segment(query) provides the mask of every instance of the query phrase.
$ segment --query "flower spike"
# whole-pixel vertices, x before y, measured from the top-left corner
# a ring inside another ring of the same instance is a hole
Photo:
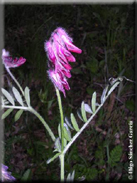
[[[69,63],[70,62],[74,62],[76,61],[75,57],[71,54],[71,52],[80,53],[83,51],[77,47],[72,43],[73,41],[72,39],[63,28],[59,27],[60,28],[55,29],[53,33],[51,35],[50,39],[44,43],[44,47],[48,57],[49,61],[48,65],[49,69],[48,73],[49,77],[53,83],[55,87],[56,87],[61,91],[62,91],[65,97],[66,97],[65,89],[66,90],[70,90],[69,83],[68,85],[67,78],[71,78],[71,74],[70,71],[72,68]]]

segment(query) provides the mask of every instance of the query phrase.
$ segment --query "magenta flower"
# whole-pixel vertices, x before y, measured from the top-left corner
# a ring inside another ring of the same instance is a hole
[[[49,77],[53,83],[59,90],[63,92],[63,93],[66,98],[65,89],[68,90],[70,89],[69,85],[66,79],[62,74],[63,73],[55,72],[54,70],[50,70],[48,71]]]
[[[8,167],[2,164],[2,181],[15,181],[16,179],[10,174],[12,173],[7,171]]]
[[[82,50],[75,46],[72,42],[73,42],[72,38],[68,35],[64,29],[59,27],[52,33],[50,39],[44,43],[44,47],[48,57],[49,61],[49,72],[48,70],[49,77],[53,83],[59,90],[63,92],[64,96],[66,96],[65,94],[65,90],[69,90],[70,89],[69,85],[67,81],[67,78],[71,78],[71,75],[70,70],[72,69],[69,63],[70,62],[74,62],[76,61],[75,57],[70,53],[73,52],[81,54]]]
[[[9,52],[4,49],[2,51],[2,56],[3,64],[4,64],[6,68],[13,68],[18,67],[26,62],[26,59],[22,57],[18,58],[17,57],[13,59],[10,55]]]

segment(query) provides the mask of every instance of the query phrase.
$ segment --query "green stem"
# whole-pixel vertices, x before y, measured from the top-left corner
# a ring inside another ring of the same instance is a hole
[[[7,71],[11,77],[17,85],[22,93],[24,97],[24,92],[22,88],[16,79],[10,71],[10,69],[6,67],[5,67]]]
[[[60,94],[58,89],[56,88],[57,97],[58,101],[59,108],[61,120],[61,142],[62,146],[61,149],[63,152],[64,148],[64,121],[63,112],[61,99]]]
[[[48,125],[41,115],[34,109],[32,107],[18,106],[7,106],[9,105],[5,106],[7,105],[2,105],[2,108],[9,108],[13,109],[11,108],[16,109],[22,109],[26,111],[33,112],[31,113],[36,114],[34,115],[38,117],[38,118],[42,123],[48,132],[51,137],[53,141],[53,143],[56,139],[53,133]]]
[[[36,111],[34,111],[36,110],[31,107],[29,109],[30,113],[31,112],[37,116],[44,126],[48,132],[51,137],[53,141],[53,143],[56,139],[53,133],[48,125],[40,114]]]
[[[58,101],[59,108],[61,120],[61,150],[62,152],[60,156],[59,155],[60,160],[60,164],[61,168],[60,172],[60,176],[62,183],[64,180],[64,156],[65,156],[63,152],[64,148],[64,121],[63,112],[61,98],[59,90],[55,87],[56,88],[56,92]]]
[[[19,109],[28,110],[28,107],[22,106],[11,106],[9,105],[5,106],[7,105],[2,105],[2,108],[8,108],[15,109]]]
[[[64,182],[64,154],[63,153],[59,156],[60,158],[61,169],[60,173],[61,181]]]

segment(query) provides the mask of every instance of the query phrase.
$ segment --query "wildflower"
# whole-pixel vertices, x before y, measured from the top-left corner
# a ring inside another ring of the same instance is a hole
[[[7,171],[8,167],[2,164],[2,181],[15,181],[16,179],[10,174],[12,173]]]
[[[4,49],[2,51],[2,56],[3,64],[4,64],[6,68],[13,68],[18,67],[26,62],[26,59],[22,57],[18,58],[17,57],[13,59],[10,55],[10,53]]]
[[[53,83],[58,89],[64,93],[64,97],[65,95],[65,89],[68,90],[70,89],[69,85],[67,81],[67,78],[71,78],[71,74],[70,71],[72,68],[69,63],[70,62],[74,62],[76,61],[75,57],[70,53],[73,52],[81,54],[82,50],[75,46],[72,42],[73,42],[72,38],[68,35],[64,29],[59,27],[52,33],[50,39],[44,43],[44,47],[48,57],[49,61],[48,65],[49,67],[49,72],[48,70],[49,77]]]
[[[48,71],[49,77],[53,83],[59,90],[63,92],[63,93],[66,98],[65,89],[68,90],[70,89],[69,85],[66,79],[61,73],[57,73],[53,70],[50,70]]]

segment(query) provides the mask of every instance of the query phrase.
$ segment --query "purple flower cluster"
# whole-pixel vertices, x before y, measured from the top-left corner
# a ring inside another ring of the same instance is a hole
[[[2,179],[3,183],[5,181],[15,181],[16,179],[10,174],[12,173],[7,171],[8,167],[2,164]]]
[[[10,53],[4,49],[2,51],[2,56],[3,64],[4,64],[6,68],[13,68],[18,67],[26,62],[26,59],[22,57],[18,58],[17,57],[13,59],[10,55]]]
[[[66,97],[65,90],[69,90],[70,89],[69,85],[67,81],[67,78],[71,78],[71,75],[70,70],[72,69],[69,63],[70,62],[74,62],[76,61],[74,56],[70,53],[72,52],[79,53],[79,54],[83,51],[77,47],[73,44],[72,45],[73,40],[72,39],[66,32],[63,28],[59,27],[52,33],[50,39],[44,43],[44,47],[48,57],[49,61],[48,66],[49,66],[49,70],[48,73],[49,77],[55,86],[56,87],[61,91],[62,91],[65,97]]]

